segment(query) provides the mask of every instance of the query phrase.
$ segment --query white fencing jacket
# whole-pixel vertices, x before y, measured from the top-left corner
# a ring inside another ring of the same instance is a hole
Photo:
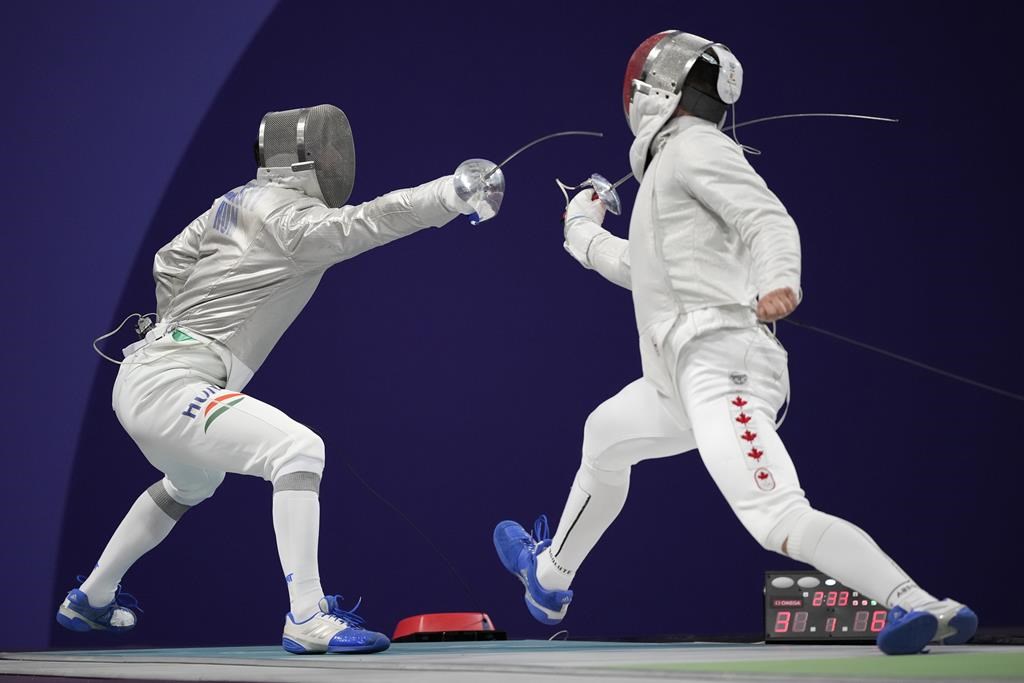
[[[156,253],[153,266],[159,324],[151,339],[178,328],[197,338],[215,341],[229,351],[227,388],[240,391],[311,297],[327,267],[426,227],[444,225],[458,214],[450,175],[411,189],[397,190],[363,204],[332,209],[314,196],[315,172],[260,168],[257,178],[215,200],[212,207]]]
[[[666,336],[674,331],[687,336],[672,345],[680,349],[686,340],[714,329],[756,325],[756,297],[787,286],[800,296],[800,245],[797,227],[783,205],[747,161],[738,145],[711,123],[692,116],[682,116],[668,122],[653,143],[654,156],[641,183],[631,217],[628,241],[618,238],[586,218],[573,218],[566,228],[566,248],[580,263],[615,283],[632,290],[644,373],[663,393],[671,394],[670,368],[660,356]]]

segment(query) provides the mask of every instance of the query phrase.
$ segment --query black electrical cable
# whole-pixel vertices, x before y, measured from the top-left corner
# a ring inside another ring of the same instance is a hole
[[[1005,397],[1024,402],[1024,396],[1016,393],[983,383],[916,360],[870,344],[790,318],[783,318],[781,322],[812,331],[846,343],[936,374]]]
[[[454,564],[428,534],[421,529],[408,515],[374,488],[366,481],[346,458],[341,458],[345,465],[355,478],[373,495],[393,511],[421,536],[431,548],[446,565],[450,572],[458,581],[474,605],[478,607],[483,604],[467,582],[458,571]]]

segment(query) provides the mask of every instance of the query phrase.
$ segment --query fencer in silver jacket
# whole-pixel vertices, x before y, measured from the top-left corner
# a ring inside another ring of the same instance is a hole
[[[332,209],[317,198],[315,173],[284,168],[260,168],[255,179],[216,198],[211,207],[156,253],[153,268],[157,298],[158,332],[179,328],[194,338],[218,342],[213,347],[227,350],[228,389],[241,390],[309,300],[327,267],[427,227],[440,227],[462,212],[473,212],[456,196],[450,175],[413,188],[394,191],[365,203]]]

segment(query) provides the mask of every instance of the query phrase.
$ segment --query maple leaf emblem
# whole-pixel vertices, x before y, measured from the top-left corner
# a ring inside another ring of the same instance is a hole
[[[768,479],[770,476],[767,472],[763,471],[757,474],[758,479],[763,480],[761,481]]]
[[[736,406],[741,408],[747,405],[747,401],[742,398],[741,396],[737,396],[731,403]]]
[[[752,418],[744,413],[741,412],[739,416],[736,419],[736,421],[744,425],[750,422]]]
[[[741,436],[742,439],[752,443],[755,440],[757,435],[749,430],[745,430],[745,431]]]
[[[760,460],[764,453],[765,452],[756,448],[752,448],[752,449],[747,455],[751,458],[756,460]]]

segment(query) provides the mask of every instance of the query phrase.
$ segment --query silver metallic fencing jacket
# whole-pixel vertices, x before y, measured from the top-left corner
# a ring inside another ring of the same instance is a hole
[[[215,200],[212,207],[156,253],[153,266],[159,323],[156,337],[177,328],[199,339],[210,340],[228,365],[227,388],[240,391],[311,297],[327,267],[426,227],[443,225],[456,216],[451,177],[444,177],[414,188],[398,190],[363,204],[332,209],[314,197],[315,172],[260,168],[256,179]]]
[[[631,217],[628,241],[614,236],[592,221],[578,218],[567,226],[565,248],[585,267],[594,269],[610,281],[632,290],[645,378],[670,395],[673,360],[661,359],[665,338],[675,332],[674,346],[680,349],[687,340],[715,329],[756,325],[756,297],[787,286],[800,296],[800,245],[797,227],[783,205],[747,161],[738,145],[711,123],[692,116],[680,116],[666,125],[653,142],[655,154],[643,177]]]

